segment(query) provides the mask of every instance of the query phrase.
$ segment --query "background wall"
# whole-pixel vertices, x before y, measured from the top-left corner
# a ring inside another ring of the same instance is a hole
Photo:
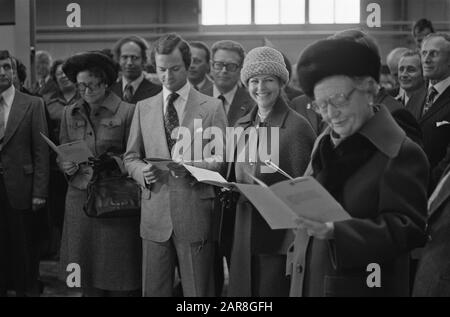
[[[200,0],[71,0],[36,0],[37,42],[37,49],[49,50],[55,57],[66,57],[78,51],[111,47],[116,40],[128,34],[138,34],[151,41],[166,31],[176,31],[189,40],[199,39],[204,41],[209,45],[220,39],[231,39],[241,42],[247,50],[263,44],[265,36],[291,59],[295,64],[300,51],[311,42],[332,34],[337,30],[351,27],[361,28],[374,36],[377,40],[384,56],[393,48],[399,46],[413,47],[410,31],[413,21],[423,17],[431,19],[438,30],[450,30],[450,0],[361,0],[361,25],[327,25],[249,26],[201,26],[199,22]],[[378,3],[381,7],[382,28],[368,28],[365,23],[368,14],[366,11],[367,3]],[[66,7],[71,1],[81,5],[81,28],[67,28],[66,23],[67,14]]]

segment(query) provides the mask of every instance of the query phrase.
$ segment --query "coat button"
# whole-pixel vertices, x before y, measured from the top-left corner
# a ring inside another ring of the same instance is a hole
[[[296,270],[298,274],[301,274],[303,271],[303,266],[299,264],[296,265]]]

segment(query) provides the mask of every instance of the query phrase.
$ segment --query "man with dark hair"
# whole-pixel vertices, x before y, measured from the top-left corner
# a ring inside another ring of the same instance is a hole
[[[49,166],[49,158],[48,147],[39,133],[48,134],[44,103],[41,98],[26,95],[15,89],[13,82],[12,60],[8,51],[0,51],[0,296],[6,296],[7,286],[7,280],[11,278],[17,296],[38,295],[38,277],[39,259],[38,248],[36,244],[37,230],[37,211],[45,205],[48,192]]]
[[[435,31],[431,21],[424,18],[417,20],[413,25],[412,30],[412,35],[416,44],[417,48],[420,49],[423,40],[428,34],[436,32]]]
[[[403,91],[396,97],[414,116],[418,121],[422,114],[423,101],[427,93],[425,82],[423,75],[420,52],[409,50],[404,53],[400,58],[398,65],[398,76],[400,87]]]
[[[116,60],[120,66],[122,76],[120,80],[111,86],[111,90],[123,100],[134,104],[141,100],[154,96],[161,91],[161,87],[151,82],[145,78],[143,73],[144,67],[147,61],[147,51],[149,47],[147,42],[143,38],[136,36],[130,36],[121,39],[114,45],[113,52]]]
[[[230,126],[234,126],[234,123],[241,117],[249,112],[253,104],[252,100],[245,88],[240,85],[240,73],[245,55],[244,49],[241,44],[230,40],[222,40],[214,43],[212,47],[211,74],[214,81],[213,87],[205,92],[207,95],[219,98],[222,102],[226,112]]]
[[[191,84],[199,91],[206,94],[212,89],[213,83],[208,77],[210,70],[210,52],[208,46],[204,43],[200,41],[193,41],[189,43],[191,48],[192,61],[189,70],[189,74],[188,78]]]
[[[217,214],[213,210],[214,191],[212,186],[196,182],[181,165],[172,164],[169,171],[160,169],[151,161],[145,161],[144,158],[160,158],[186,162],[197,167],[218,171],[223,167],[224,154],[219,152],[219,147],[213,154],[202,150],[214,137],[203,134],[202,148],[193,144],[194,134],[212,128],[219,129],[224,136],[227,123],[226,116],[220,101],[200,93],[191,86],[187,79],[191,58],[189,45],[179,35],[172,33],[161,36],[153,46],[152,57],[159,78],[163,85],[163,90],[157,95],[139,102],[136,107],[124,160],[128,173],[143,187],[141,213],[141,235],[143,242],[143,296],[173,296],[173,288],[175,265],[179,267],[183,292],[184,296],[215,296],[213,263],[215,250]]]

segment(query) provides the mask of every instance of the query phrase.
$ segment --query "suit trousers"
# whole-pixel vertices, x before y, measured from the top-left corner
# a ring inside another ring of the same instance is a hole
[[[183,293],[184,297],[203,297],[215,295],[214,282],[214,268],[213,264],[216,245],[213,241],[202,241],[191,243],[179,240],[172,234],[171,238],[164,242],[156,242],[143,239],[143,297],[170,297],[174,296],[174,278],[175,267],[178,265]]]
[[[9,203],[6,191],[6,186],[0,173],[0,296],[5,296],[8,289],[15,290],[17,296],[24,296],[29,295],[34,296],[38,296],[39,256],[39,249],[36,243],[38,234],[36,213],[30,210],[17,210],[11,207]]]

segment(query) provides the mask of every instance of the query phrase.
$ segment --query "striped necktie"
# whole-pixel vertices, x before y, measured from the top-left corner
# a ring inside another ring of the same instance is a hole
[[[123,94],[123,100],[126,102],[131,103],[131,102],[133,95],[133,86],[131,84],[127,84],[125,87]]]
[[[434,100],[438,93],[438,91],[432,86],[431,86],[428,91],[428,92],[425,105],[424,106],[422,116],[426,114],[429,110],[433,104]]]

